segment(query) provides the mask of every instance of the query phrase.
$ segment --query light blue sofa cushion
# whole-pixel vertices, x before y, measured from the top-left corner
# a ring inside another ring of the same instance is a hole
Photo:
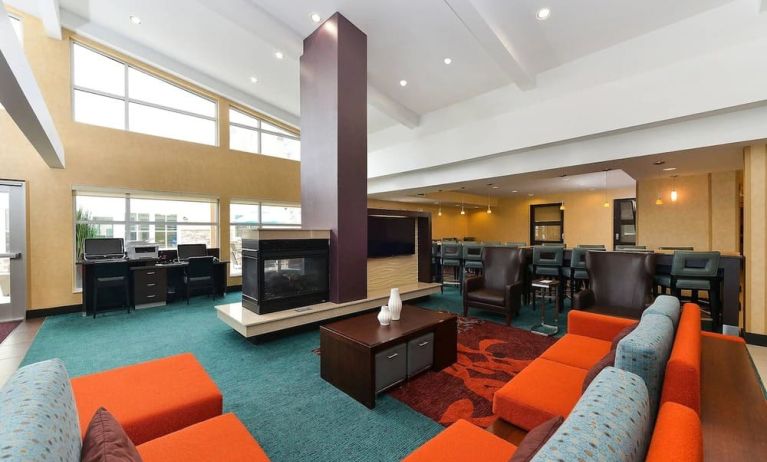
[[[76,462],[80,461],[81,443],[79,421],[69,377],[62,361],[54,359],[29,365],[18,370],[0,391],[0,461],[12,461],[16,462],[37,461]]]
[[[675,330],[678,325],[681,312],[680,304],[679,300],[675,297],[667,295],[659,295],[651,305],[643,312],[642,316],[650,314],[660,314],[668,317],[672,322]]]
[[[636,329],[618,343],[616,354],[615,367],[634,373],[645,381],[650,398],[651,408],[655,413],[660,396],[666,365],[674,342],[674,328],[669,317],[659,314],[645,314]]]
[[[565,421],[533,458],[533,462],[566,461],[604,461],[627,462],[644,461],[652,430],[652,420],[647,389],[643,380],[634,374],[612,367],[607,367],[591,383]]]

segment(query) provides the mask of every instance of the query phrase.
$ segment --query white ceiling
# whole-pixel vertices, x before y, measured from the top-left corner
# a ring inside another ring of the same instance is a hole
[[[517,75],[510,75],[509,64],[522,69],[533,82],[538,73],[734,0],[577,0],[416,0],[162,0],[60,0],[63,17],[74,14],[87,23],[136,42],[153,51],[294,115],[299,115],[299,57],[301,53],[301,40],[318,26],[309,19],[312,12],[326,18],[338,10],[368,35],[368,59],[369,83],[400,112],[414,111],[416,117],[506,85],[521,83]],[[374,132],[398,123],[397,111],[382,109],[369,108],[369,131]],[[37,1],[7,0],[9,4],[34,12]],[[534,13],[542,6],[549,6],[553,12],[547,21],[537,21]],[[140,16],[142,25],[132,25],[128,19],[130,15]],[[278,50],[285,52],[285,59],[279,61],[273,54]],[[445,56],[454,59],[450,66],[443,63]],[[258,84],[250,83],[250,76],[258,76]],[[399,85],[401,78],[408,81],[406,88]]]

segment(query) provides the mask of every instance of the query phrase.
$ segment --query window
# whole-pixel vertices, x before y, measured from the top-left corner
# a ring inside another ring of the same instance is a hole
[[[73,114],[77,122],[209,145],[217,145],[217,106],[215,102],[120,61],[76,43],[72,44]]]
[[[156,243],[163,249],[173,249],[180,243],[204,243],[209,247],[217,247],[219,242],[218,215],[218,201],[194,198],[172,197],[139,193],[106,193],[77,191],[74,198],[75,228],[75,260],[81,259],[84,239],[94,237],[113,237],[124,238],[126,243],[140,241]],[[80,279],[79,266],[76,275],[75,287],[80,288]]]
[[[563,226],[564,212],[561,208],[561,203],[554,204],[530,205],[530,239],[531,245],[539,245],[543,243],[563,243],[564,235]]]
[[[261,228],[300,228],[301,222],[300,206],[264,205],[257,203],[239,203],[231,202],[230,207],[230,276],[240,276],[242,272],[241,254],[242,250],[242,237],[249,230]]]
[[[300,160],[300,141],[298,136],[272,124],[238,110],[230,108],[229,112],[230,126],[230,149],[273,156],[293,160]]]
[[[13,16],[8,16],[10,20],[11,25],[19,41],[23,44],[23,34],[22,23],[20,19]],[[3,104],[0,104],[0,110],[4,110]]]

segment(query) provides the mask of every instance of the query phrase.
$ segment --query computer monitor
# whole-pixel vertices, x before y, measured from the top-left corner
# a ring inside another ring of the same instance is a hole
[[[120,256],[124,254],[124,242],[122,238],[88,238],[84,240],[84,254],[85,258],[92,257]]]
[[[207,250],[206,244],[180,244],[177,246],[178,260],[186,260],[192,257],[203,257],[208,255]]]

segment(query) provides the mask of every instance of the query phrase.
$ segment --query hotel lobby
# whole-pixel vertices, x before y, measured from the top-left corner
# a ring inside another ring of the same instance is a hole
[[[297,1],[0,0],[0,253],[0,461],[447,461],[758,461],[767,450],[767,288],[767,60],[767,0],[649,0],[641,3],[551,0]]]

